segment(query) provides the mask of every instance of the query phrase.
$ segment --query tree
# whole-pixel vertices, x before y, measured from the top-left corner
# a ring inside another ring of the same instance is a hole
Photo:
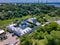
[[[6,5],[0,6],[1,19],[0,20],[2,19],[18,18],[18,17],[27,16],[27,15],[39,15],[42,18],[44,16],[44,14],[46,14],[52,11],[55,11],[56,9],[59,9],[54,6],[51,6],[51,5],[44,5],[44,4],[16,4],[15,6],[14,4],[5,4]],[[59,13],[60,11],[59,11],[60,9],[57,11],[57,14],[59,15],[60,13]],[[6,13],[4,14],[4,13]],[[3,15],[2,14],[3,14]],[[3,16],[4,15],[4,16]],[[6,16],[5,16],[6,15]]]
[[[60,45],[60,34],[59,36],[60,32],[60,31],[51,31],[51,34],[47,36],[46,37],[48,42],[47,45]]]
[[[22,45],[33,45],[32,41],[28,39],[27,40],[26,39]]]
[[[35,45],[39,45],[38,40],[37,42],[36,40]]]
[[[32,36],[34,40],[35,39],[39,39],[37,40],[44,39],[44,33],[42,31],[40,32],[35,31]]]
[[[30,37],[26,35],[23,35],[21,38],[21,45],[33,45],[32,39],[28,38]]]
[[[45,32],[45,27],[39,26],[37,30],[37,32],[41,32],[39,31]]]
[[[56,29],[60,26],[55,22],[50,22],[52,23],[47,24],[45,27],[46,30],[44,31],[47,31],[49,33],[53,30],[58,30]]]

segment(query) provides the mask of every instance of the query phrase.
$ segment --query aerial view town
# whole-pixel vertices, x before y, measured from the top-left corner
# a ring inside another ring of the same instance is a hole
[[[60,45],[60,0],[23,0],[25,1],[21,0],[1,0],[0,3],[0,45]]]

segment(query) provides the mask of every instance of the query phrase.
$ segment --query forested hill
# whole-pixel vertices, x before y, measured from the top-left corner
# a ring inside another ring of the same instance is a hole
[[[46,14],[52,12],[53,12],[58,9],[58,8],[52,5],[39,4],[2,4],[4,5],[0,5],[0,20],[8,19],[21,17],[23,16],[32,15],[37,15]]]

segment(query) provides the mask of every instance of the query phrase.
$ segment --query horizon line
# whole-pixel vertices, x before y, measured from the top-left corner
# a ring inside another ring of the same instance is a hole
[[[60,4],[60,2],[0,2],[0,4],[7,3],[13,3],[11,4],[15,3],[26,4],[33,4],[31,3],[36,4],[34,3],[41,4]]]

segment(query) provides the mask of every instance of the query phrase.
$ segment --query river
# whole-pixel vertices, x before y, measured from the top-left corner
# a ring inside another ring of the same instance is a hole
[[[60,4],[47,4],[49,5],[53,5],[57,7],[60,7]]]

